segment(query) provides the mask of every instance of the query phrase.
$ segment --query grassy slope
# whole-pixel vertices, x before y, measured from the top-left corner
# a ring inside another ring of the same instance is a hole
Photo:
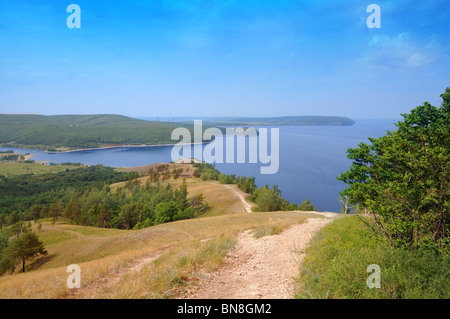
[[[127,144],[134,145],[176,143],[170,139],[173,129],[181,126],[192,128],[192,124],[171,123],[141,120],[119,115],[67,115],[53,116],[31,115],[18,115],[0,114],[0,144],[51,149],[66,149],[89,148],[104,146]]]
[[[54,225],[46,221],[38,235],[45,242],[49,255],[30,264],[30,273],[0,276],[0,298],[64,298],[70,295],[65,283],[67,278],[66,267],[73,263],[79,264],[82,270],[82,287],[94,287],[92,294],[102,298],[159,298],[175,296],[186,287],[194,283],[198,272],[203,270],[210,271],[219,266],[225,253],[234,246],[236,234],[248,229],[255,229],[254,237],[276,233],[294,223],[298,223],[313,215],[301,212],[242,213],[242,205],[232,189],[216,182],[205,182],[192,178],[192,165],[171,164],[168,169],[183,168],[182,178],[168,181],[176,188],[185,176],[190,196],[202,192],[212,208],[203,218],[184,220],[133,231],[78,226],[60,223]],[[311,247],[306,250],[306,257],[296,284],[298,298],[450,298],[450,270],[448,262],[425,253],[413,253],[403,250],[393,249],[380,244],[364,230],[364,225],[352,215],[338,219],[321,230],[313,239]],[[161,255],[155,261],[145,266],[141,271],[128,273],[118,280],[99,288],[92,284],[104,276],[108,277],[126,269],[141,257]],[[366,282],[368,275],[366,269],[371,263],[381,266],[382,289],[367,289]],[[136,169],[144,173],[155,164]],[[147,177],[140,177],[140,182],[145,183]]]
[[[6,176],[20,175],[27,174],[31,174],[38,175],[50,173],[57,173],[63,171],[67,169],[74,169],[79,168],[79,166],[69,165],[43,165],[32,163],[21,163],[17,162],[15,163],[0,163],[0,174]]]
[[[246,213],[234,214],[180,221],[134,231],[117,230],[59,224],[52,225],[48,222],[43,225],[42,230],[38,234],[45,244],[49,255],[38,260],[31,265],[32,269],[39,266],[38,270],[0,277],[0,298],[56,298],[61,297],[69,291],[65,288],[66,266],[74,263],[80,265],[82,272],[82,286],[87,285],[101,276],[119,269],[135,258],[157,252],[166,252],[164,257],[178,255],[183,251],[194,251],[203,244],[203,240],[211,239],[220,240],[220,237],[234,238],[236,234],[247,229],[257,228],[269,225],[282,225],[301,222],[306,214],[298,212],[296,213],[266,213],[250,214]],[[124,294],[131,293],[125,290]],[[211,258],[217,258],[214,254]],[[205,260],[206,264],[211,260]]]
[[[311,245],[306,251],[306,257],[301,270],[300,276],[297,281],[298,298],[367,299],[377,298],[388,299],[431,299],[450,298],[450,265],[445,259],[425,252],[415,252],[402,249],[397,249],[381,244],[367,232],[363,223],[354,216],[348,216],[337,220],[320,230],[313,239]],[[372,264],[380,265],[381,274],[381,288],[368,289],[366,282],[369,275],[366,268]]]
[[[82,286],[87,286],[102,276],[124,269],[132,261],[150,254],[162,253],[161,257],[140,272],[126,276],[123,281],[117,282],[106,290],[96,291],[96,295],[106,298],[116,297],[125,298],[158,298],[170,296],[175,293],[174,288],[181,288],[195,281],[195,272],[200,266],[212,270],[219,265],[225,252],[233,246],[235,235],[245,230],[271,227],[276,228],[284,228],[293,223],[303,222],[308,214],[300,212],[242,213],[242,204],[232,189],[215,182],[202,182],[189,176],[193,166],[184,164],[184,171],[190,196],[203,191],[206,200],[212,208],[207,217],[180,221],[132,231],[79,226],[60,223],[53,224],[44,220],[39,236],[44,242],[49,254],[30,264],[31,271],[23,274],[19,273],[12,276],[6,275],[0,277],[0,298],[56,298],[67,297],[69,292],[65,284],[67,278],[66,267],[74,263],[80,265],[82,272]],[[168,181],[175,186],[181,183],[181,179]],[[147,177],[142,177],[140,182],[145,182]]]
[[[202,217],[215,216],[233,213],[238,213],[245,212],[241,202],[235,194],[235,192],[242,194],[244,198],[250,196],[244,193],[233,185],[234,192],[229,190],[230,185],[224,185],[214,181],[201,181],[200,179],[192,178],[192,175],[195,169],[191,164],[169,164],[168,168],[170,172],[174,169],[184,169],[177,180],[171,179],[170,184],[176,188],[181,185],[183,178],[186,178],[186,182],[190,198],[202,192],[206,199],[206,200],[211,207],[211,210],[204,214]],[[117,171],[128,172],[132,170],[142,173],[147,172],[151,167],[155,167],[162,164],[160,163],[134,168],[118,168]],[[142,177],[137,179],[143,184],[147,181],[148,177]],[[111,186],[113,190],[116,186],[124,186],[125,182],[121,182]],[[169,182],[161,182],[163,185]]]

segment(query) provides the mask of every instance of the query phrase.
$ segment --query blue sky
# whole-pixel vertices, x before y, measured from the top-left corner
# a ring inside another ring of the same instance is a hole
[[[83,114],[115,113],[132,116],[155,117],[337,115],[359,118],[395,118],[427,100],[438,107],[441,101],[439,96],[450,84],[450,2],[446,0],[419,1],[405,0],[386,1],[338,0],[321,1],[193,0],[94,0],[12,1],[0,0],[0,113]],[[373,2],[381,7],[381,29],[368,29],[366,7]],[[77,3],[81,9],[81,29],[69,29],[66,24],[68,4]]]

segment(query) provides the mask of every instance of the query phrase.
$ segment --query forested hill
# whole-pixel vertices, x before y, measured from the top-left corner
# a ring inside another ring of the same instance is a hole
[[[174,144],[178,142],[171,140],[171,134],[174,129],[181,126],[188,128],[193,136],[193,123],[147,121],[119,115],[104,114],[98,115],[58,115],[50,116],[26,114],[0,114],[0,145],[7,147],[20,147],[37,148],[49,150],[68,150],[120,145],[141,145]],[[328,126],[340,126],[353,125],[354,121],[346,117],[326,116],[290,116],[288,117],[260,118],[242,118],[220,119],[205,122],[204,128],[211,126],[288,126],[305,125]]]
[[[27,115],[0,114],[0,144],[4,146],[17,146],[48,149],[70,149],[89,148],[118,145],[135,145],[172,144],[178,141],[171,141],[171,133],[176,128],[182,126],[192,130],[192,124],[186,124],[150,121],[141,120],[119,115],[61,115],[49,116],[25,114]]]
[[[275,117],[243,118],[235,118],[211,120],[208,124],[218,126],[218,125],[247,126],[352,126],[355,122],[351,119],[346,117],[334,116],[286,116],[282,117]]]

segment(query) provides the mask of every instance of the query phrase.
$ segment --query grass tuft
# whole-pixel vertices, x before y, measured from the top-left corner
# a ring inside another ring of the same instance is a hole
[[[363,299],[437,299],[450,297],[450,265],[445,258],[431,253],[390,247],[376,239],[366,230],[364,225],[354,216],[348,216],[336,220],[319,231],[312,240],[300,269],[300,274],[296,281],[296,298]],[[379,265],[381,272],[381,288],[367,288],[367,279],[371,273],[367,273],[367,267],[372,264]]]

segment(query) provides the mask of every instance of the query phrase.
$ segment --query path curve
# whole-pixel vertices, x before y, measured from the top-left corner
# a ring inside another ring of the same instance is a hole
[[[243,205],[246,212],[251,213],[252,211],[252,205],[249,203],[248,202],[240,192],[240,191],[231,185],[223,185],[230,190],[239,198]]]

